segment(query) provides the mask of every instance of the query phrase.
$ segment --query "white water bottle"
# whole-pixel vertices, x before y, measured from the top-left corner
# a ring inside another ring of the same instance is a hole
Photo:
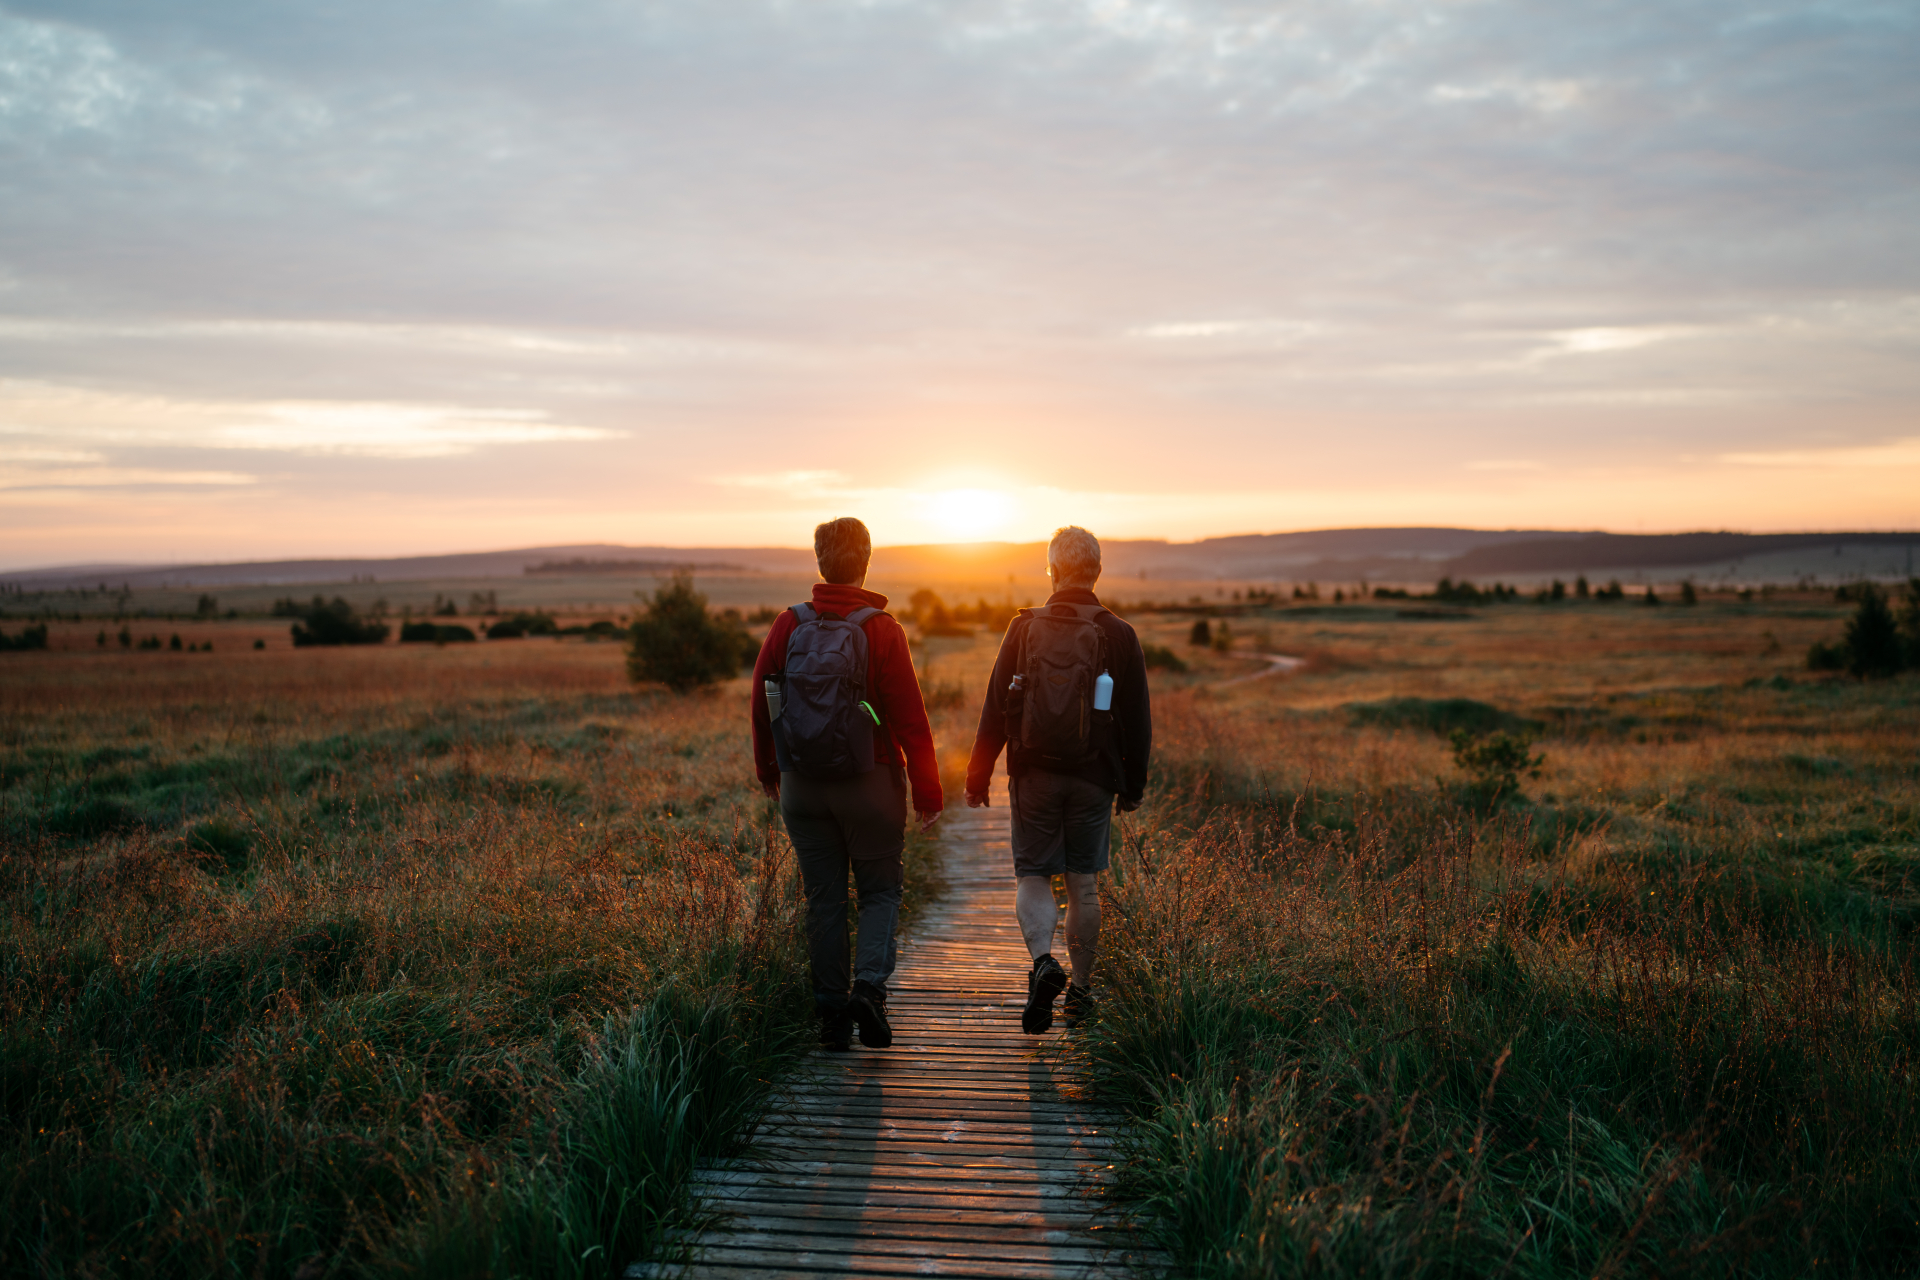
[[[771,719],[779,719],[782,709],[782,699],[780,690],[776,681],[769,679],[764,681],[764,691]]]
[[[1095,711],[1109,711],[1111,707],[1114,682],[1110,674],[1104,671],[1096,677],[1094,684],[1093,707]]]

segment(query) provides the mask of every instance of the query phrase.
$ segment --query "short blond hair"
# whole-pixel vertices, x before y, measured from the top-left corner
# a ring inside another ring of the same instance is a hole
[[[1055,531],[1048,548],[1048,564],[1057,585],[1065,587],[1091,587],[1099,578],[1101,570],[1101,551],[1099,542],[1090,532],[1078,526],[1066,526]]]

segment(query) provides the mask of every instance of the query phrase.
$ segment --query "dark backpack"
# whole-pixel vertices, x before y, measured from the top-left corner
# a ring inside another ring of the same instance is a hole
[[[1106,668],[1106,634],[1095,619],[1107,611],[1101,606],[1060,603],[1041,610],[1022,610],[1027,621],[1020,667],[1023,680],[1018,741],[1023,749],[1043,758],[1071,764],[1084,759],[1093,747],[1092,731],[1094,680]]]
[[[862,623],[882,611],[868,606],[853,611],[844,619],[816,611],[810,603],[791,607],[798,621],[788,639],[784,670],[776,674],[781,694],[781,713],[771,722],[779,769],[822,780],[846,779],[869,772],[875,766],[874,733],[877,721],[865,699],[869,649]]]

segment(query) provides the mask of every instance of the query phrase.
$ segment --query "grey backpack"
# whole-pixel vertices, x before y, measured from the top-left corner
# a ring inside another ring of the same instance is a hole
[[[1078,763],[1092,748],[1094,680],[1106,666],[1106,637],[1096,619],[1106,611],[1102,606],[1061,604],[1021,612],[1028,618],[1020,667],[1023,678],[1018,742],[1028,753],[1063,763]]]
[[[774,676],[780,685],[781,713],[772,721],[775,750],[780,769],[823,780],[846,779],[869,772],[875,766],[874,730],[879,721],[867,700],[866,683],[870,650],[862,624],[883,611],[868,606],[856,609],[843,618],[818,612],[810,603],[791,607],[798,621],[788,640],[784,670]]]

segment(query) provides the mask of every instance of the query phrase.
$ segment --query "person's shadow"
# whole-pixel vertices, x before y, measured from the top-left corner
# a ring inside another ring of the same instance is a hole
[[[825,1108],[826,1134],[813,1133],[826,1139],[817,1152],[792,1152],[786,1159],[802,1163],[814,1176],[802,1184],[797,1178],[784,1216],[795,1224],[810,1223],[821,1253],[852,1252],[869,1232],[863,1226],[864,1211],[872,1189],[879,1142],[887,1123],[884,1113],[884,1085],[878,1074],[870,1074],[854,1090],[835,1099]]]

